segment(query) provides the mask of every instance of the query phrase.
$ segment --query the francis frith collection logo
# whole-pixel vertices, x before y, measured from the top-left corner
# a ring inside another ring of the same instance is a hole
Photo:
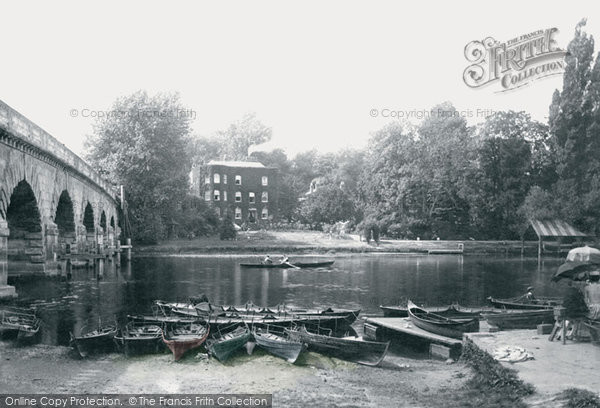
[[[564,59],[566,52],[557,46],[554,35],[558,30],[557,28],[551,28],[522,35],[502,43],[489,36],[481,41],[473,41],[466,45],[464,52],[466,58],[471,64],[465,70],[463,74],[464,81],[470,88],[479,88],[483,86],[498,82],[501,87],[500,92],[511,90],[525,86],[534,81],[548,76],[562,74],[565,66]]]

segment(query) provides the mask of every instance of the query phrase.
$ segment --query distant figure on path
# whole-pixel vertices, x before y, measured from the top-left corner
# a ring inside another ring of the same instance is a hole
[[[273,262],[269,255],[266,255],[266,256],[263,261],[263,264],[265,264],[269,265],[273,263]]]
[[[600,320],[600,271],[595,271],[590,273],[590,283],[583,289],[584,297],[586,303],[588,307],[589,311],[588,317],[593,320]]]

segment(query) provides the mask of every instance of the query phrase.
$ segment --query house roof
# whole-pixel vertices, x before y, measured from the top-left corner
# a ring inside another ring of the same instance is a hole
[[[530,220],[531,225],[538,236],[539,237],[585,237],[589,235],[580,231],[565,221],[555,219],[553,220]]]
[[[265,168],[265,167],[262,163],[258,162],[235,161],[210,161],[208,164],[209,166],[214,165],[225,166],[230,167],[234,167],[259,168]]]

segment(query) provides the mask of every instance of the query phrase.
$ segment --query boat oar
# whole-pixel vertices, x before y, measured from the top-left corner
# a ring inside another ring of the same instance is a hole
[[[301,268],[288,262],[284,262],[283,264],[282,262],[282,265],[286,265],[292,268],[297,269],[301,269]]]

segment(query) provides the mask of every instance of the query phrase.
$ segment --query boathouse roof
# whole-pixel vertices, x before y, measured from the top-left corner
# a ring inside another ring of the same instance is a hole
[[[538,237],[588,237],[588,234],[582,232],[563,220],[555,219],[550,220],[530,220],[531,225]]]

